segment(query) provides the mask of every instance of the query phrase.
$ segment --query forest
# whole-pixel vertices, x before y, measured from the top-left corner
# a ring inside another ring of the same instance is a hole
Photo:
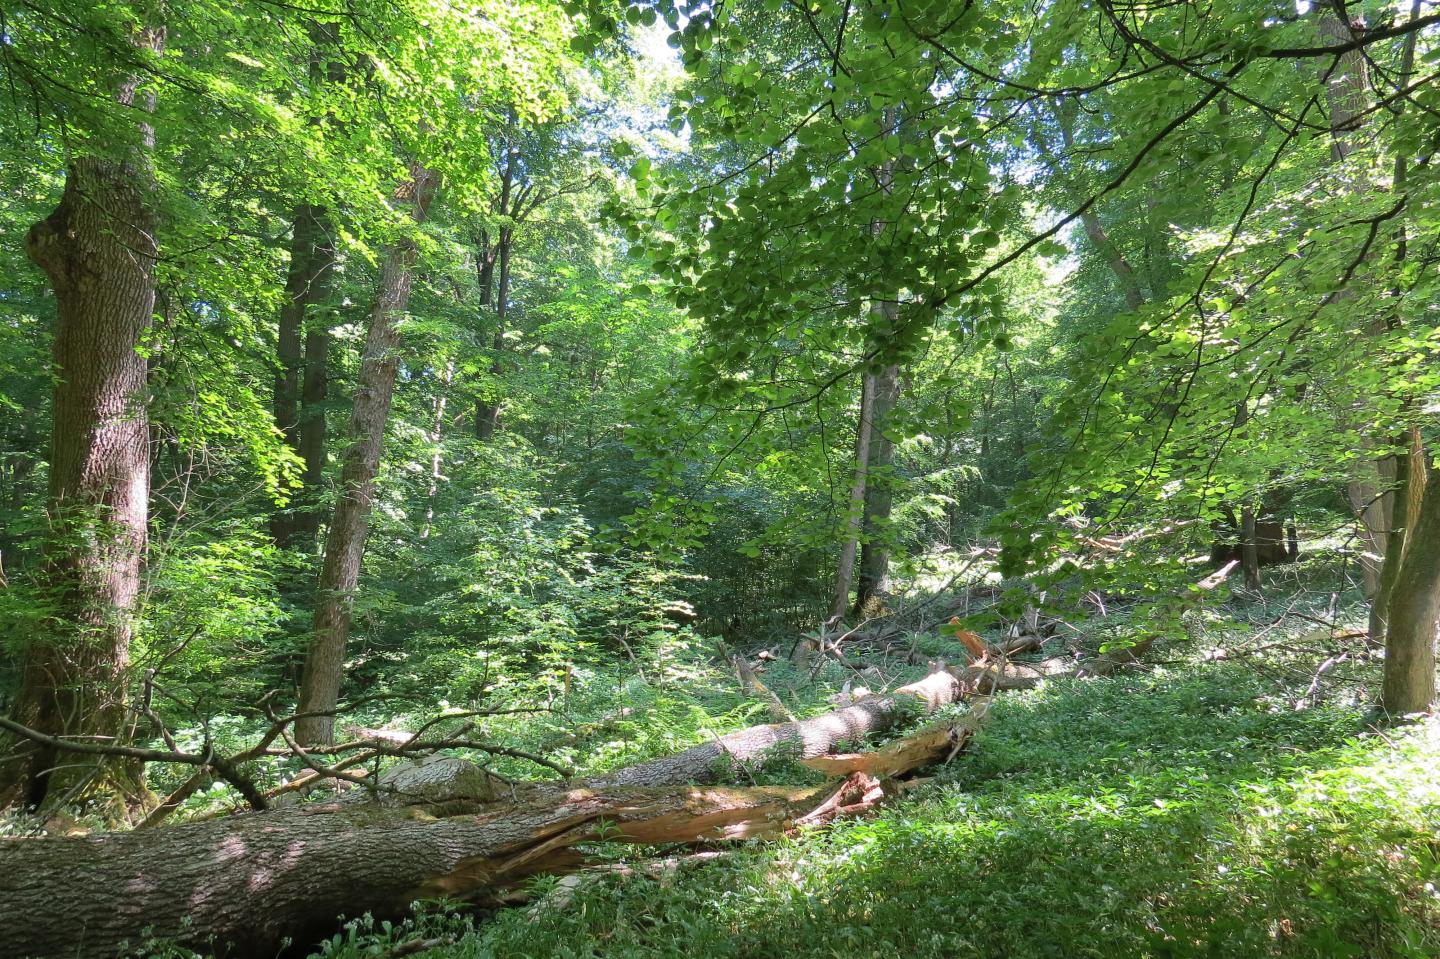
[[[1440,957],[1440,717],[1436,717],[1440,538],[1440,0],[0,0],[0,959],[388,959],[392,957],[1105,957]]]

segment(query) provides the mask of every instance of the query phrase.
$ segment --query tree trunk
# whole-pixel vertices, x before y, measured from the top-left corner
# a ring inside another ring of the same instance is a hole
[[[399,320],[407,308],[418,249],[414,238],[407,236],[394,242],[383,267],[357,383],[349,430],[350,446],[346,451],[332,520],[328,533],[314,616],[314,634],[308,650],[301,681],[299,712],[311,713],[333,711],[339,696],[354,593],[359,577],[373,494],[398,366],[400,339]],[[417,166],[401,196],[410,203],[415,224],[423,222],[436,187],[435,173]],[[333,742],[333,716],[317,715],[300,720],[296,727],[297,739],[305,745]]]
[[[870,425],[871,435],[868,456],[867,482],[864,499],[863,532],[854,608],[855,617],[861,616],[867,603],[874,597],[884,594],[888,586],[889,552],[886,536],[893,503],[893,484],[890,475],[895,444],[887,432],[890,416],[900,397],[902,385],[898,364],[888,364],[875,375]]]
[[[125,735],[127,665],[147,531],[149,481],[145,358],[137,351],[155,307],[156,217],[150,201],[156,185],[150,159],[154,131],[144,121],[137,123],[137,142],[118,151],[124,158],[78,157],[70,163],[61,202],[51,215],[31,228],[25,242],[30,258],[47,273],[56,297],[57,319],[53,351],[55,376],[49,484],[50,530],[46,570],[58,606],[49,635],[33,637],[25,649],[11,718],[52,736],[118,739]],[[29,805],[79,801],[87,796],[135,798],[144,788],[134,763],[70,757],[60,764],[54,752],[31,744],[0,741],[0,807],[17,799]],[[153,96],[138,95],[134,78],[118,84],[116,102],[146,113],[153,111]],[[163,47],[163,29],[141,27],[131,41],[140,48],[156,52]]]
[[[445,417],[448,401],[448,391],[453,380],[455,365],[454,360],[449,360],[438,378],[438,388],[433,402],[431,428],[426,437],[431,446],[430,480],[427,487],[425,516],[420,535],[421,540],[428,539],[432,531],[435,502],[443,476],[443,441]]]
[[[1395,572],[1392,591],[1386,608],[1385,657],[1381,700],[1383,708],[1393,716],[1427,712],[1436,703],[1435,650],[1437,621],[1440,617],[1440,497],[1436,491],[1427,458],[1423,452],[1418,462],[1411,460],[1407,470],[1414,469],[1418,473],[1409,481],[1412,488],[1423,476],[1424,490],[1415,506],[1412,528],[1404,537],[1402,557]],[[1395,561],[1387,558],[1387,566]]]
[[[1411,424],[1397,440],[1394,453],[1388,458],[1393,464],[1393,487],[1383,562],[1369,616],[1369,643],[1382,646],[1387,642],[1389,610],[1409,540],[1410,527],[1420,514],[1429,474],[1426,447],[1419,427]],[[1402,51],[1398,83],[1407,85],[1413,77],[1416,40],[1416,32],[1412,32],[1405,39]],[[1398,151],[1394,159],[1392,190],[1399,195],[1407,192],[1408,162],[1405,151]],[[1398,229],[1395,258],[1396,273],[1402,267],[1409,254],[1407,233],[1403,221]],[[1412,22],[1421,15],[1422,0],[1413,0],[1409,16]],[[1403,407],[1407,416],[1413,416],[1410,402],[1406,401]],[[1391,317],[1389,326],[1398,325],[1398,317]],[[1396,289],[1397,299],[1404,292]]]
[[[307,431],[302,424],[318,411],[308,407],[317,385],[312,379],[312,366],[318,371],[318,393],[323,402],[325,377],[324,366],[328,358],[328,334],[307,327],[308,307],[327,296],[335,258],[323,209],[304,203],[296,208],[284,299],[279,318],[277,357],[279,367],[275,381],[273,408],[276,424],[284,432],[287,443],[304,461],[303,486],[297,498],[301,502],[276,511],[270,519],[270,530],[277,547],[289,548],[306,543],[301,534],[308,531],[312,537],[318,525],[313,518],[313,505],[309,501],[319,478],[311,467],[317,453],[313,428]],[[318,454],[323,469],[323,410],[318,410],[322,420]],[[302,368],[306,409],[302,410]]]
[[[905,704],[919,702],[929,709],[959,701],[964,692],[959,681],[947,672],[938,670],[921,680],[898,689],[888,696],[870,696],[842,709],[810,719],[752,727],[701,744],[684,751],[577,783],[588,790],[630,786],[678,786],[691,783],[703,785],[736,780],[737,767],[752,766],[779,752],[793,758],[810,759],[827,754],[840,742],[852,743],[893,726],[903,714]]]
[[[499,357],[504,348],[505,318],[509,296],[510,256],[518,210],[512,206],[519,154],[513,147],[505,146],[505,160],[500,172],[500,194],[492,201],[496,215],[511,221],[499,228],[495,249],[490,250],[488,232],[483,235],[485,239],[483,254],[480,260],[481,304],[490,303],[491,285],[495,280],[498,265],[498,286],[493,303],[494,329],[492,339],[493,354],[490,374],[495,381],[491,386],[498,393],[498,377],[504,371]],[[493,402],[483,398],[477,402],[475,425],[476,438],[484,443],[491,440],[498,425],[502,402],[497,396]]]
[[[875,389],[875,376],[868,370],[862,374],[862,392],[856,443],[855,466],[847,507],[844,537],[841,554],[837,567],[837,577],[831,612],[833,617],[843,616],[850,604],[850,594],[856,560],[859,534],[862,526],[865,505],[869,462],[870,427]]]
[[[1357,48],[1324,62],[1320,75],[1328,103],[1332,161],[1340,165],[1360,145],[1371,101],[1367,50]],[[1380,590],[1380,581],[1389,531],[1392,525],[1393,497],[1390,490],[1395,474],[1395,463],[1393,457],[1383,457],[1374,465],[1375,474],[1353,476],[1346,492],[1359,525],[1360,559],[1365,595],[1374,603]],[[1318,19],[1317,30],[1323,42],[1335,44],[1351,43],[1366,27],[1360,16],[1347,23],[1338,18],[1329,4],[1318,4],[1313,6]],[[1345,188],[1353,192],[1362,192],[1372,186],[1353,173]],[[1377,317],[1366,325],[1365,333],[1378,334],[1385,329],[1384,319]],[[1331,295],[1330,302],[1354,299],[1354,293],[1349,290],[1339,290]],[[1371,467],[1361,465],[1368,474]]]
[[[939,670],[915,684],[815,719],[741,731],[668,758],[580,782],[533,788],[517,799],[488,803],[473,789],[473,765],[451,760],[461,790],[428,790],[417,805],[396,807],[393,799],[298,807],[129,833],[92,837],[0,840],[0,956],[112,955],[123,941],[138,942],[142,931],[227,956],[272,956],[287,938],[303,944],[332,931],[339,915],[399,916],[418,898],[482,899],[539,872],[569,871],[584,860],[572,847],[583,842],[690,843],[777,836],[800,826],[871,808],[885,790],[865,769],[897,775],[955,752],[984,716],[984,705],[944,737],[926,729],[911,749],[891,745],[880,753],[834,756],[835,771],[854,773],[841,787],[704,787],[736,773],[732,764],[758,762],[782,747],[776,758],[816,759],[904,717],[905,699],[937,707],[962,696],[961,682]]]
[[[330,343],[330,326],[327,315],[313,310],[306,323],[304,346],[305,357],[301,407],[299,421],[299,452],[303,461],[301,501],[294,520],[294,541],[306,549],[312,549],[318,534],[322,509],[319,502],[327,460],[327,426],[328,362]],[[335,262],[335,249],[327,231],[324,238],[324,245],[316,255],[326,259],[332,269]],[[328,295],[331,270],[327,268],[324,288],[316,291],[315,301],[323,301]]]
[[[774,787],[741,789],[634,789],[599,795],[580,791],[552,794],[541,800],[439,819],[420,809],[386,809],[363,805],[280,811],[94,839],[8,840],[0,848],[0,891],[7,920],[0,928],[0,953],[9,956],[111,955],[126,940],[137,944],[143,930],[225,956],[273,956],[288,940],[308,943],[332,932],[340,915],[398,918],[415,900],[468,897],[512,884],[530,875],[578,864],[574,843],[599,840],[650,843],[710,841],[780,835],[825,798],[823,790]]]
[[[832,619],[842,617],[850,607],[850,597],[860,539],[875,499],[869,488],[869,473],[871,465],[873,441],[876,436],[876,410],[881,378],[893,367],[886,367],[877,373],[867,365],[862,374],[861,404],[857,435],[855,465],[845,524],[845,531],[832,606]],[[897,328],[899,302],[873,296],[869,310],[871,326],[867,346],[883,345],[886,337]],[[881,194],[889,196],[893,189],[894,160],[889,160],[873,171],[877,187]],[[891,141],[898,136],[900,121],[899,108],[888,108],[884,111],[882,138]],[[868,227],[872,242],[878,242],[887,226],[883,219],[873,219]],[[857,598],[856,609],[862,604]]]
[[[1093,205],[1085,208],[1081,215],[1081,225],[1094,250],[1104,259],[1119,285],[1128,310],[1136,311],[1146,304],[1146,298],[1133,269],[1121,250],[1108,236]],[[1067,155],[1075,153],[1074,134],[1075,112],[1078,108],[1078,101],[1067,97],[1054,113],[1061,135],[1063,147]],[[1073,205],[1081,206],[1085,193],[1064,175],[1061,161],[1051,155],[1051,169],[1062,178]]]
[[[1241,565],[1246,588],[1258,593],[1262,591],[1259,569],[1259,552],[1258,548],[1255,510],[1253,506],[1246,504],[1241,511]]]
[[[501,229],[497,250],[498,270],[494,308],[495,327],[492,345],[493,356],[490,373],[495,382],[492,387],[498,392],[500,375],[504,372],[500,357],[505,347],[505,327],[510,276],[510,261],[513,238],[513,230]],[[483,442],[489,442],[498,428],[502,404],[501,398],[497,395],[493,402],[482,401],[477,404],[476,421],[476,437]]]
[[[292,542],[308,552],[314,550],[323,510],[319,501],[327,460],[327,402],[331,317],[328,309],[313,309],[330,299],[337,260],[333,224],[325,207],[311,206],[300,211],[310,215],[309,246],[300,250],[311,259],[305,297],[300,314],[304,354],[296,449],[303,461],[301,490],[290,514]],[[310,20],[306,25],[312,42],[311,81],[316,87],[341,84],[347,76],[347,65],[339,55],[341,42],[338,26]]]

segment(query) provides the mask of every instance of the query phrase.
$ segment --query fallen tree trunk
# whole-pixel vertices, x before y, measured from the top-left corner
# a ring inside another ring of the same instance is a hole
[[[816,718],[742,730],[668,757],[569,784],[534,787],[507,801],[494,801],[478,767],[451,759],[408,765],[370,800],[287,808],[127,833],[0,840],[0,956],[112,956],[127,943],[136,948],[145,934],[230,956],[273,955],[286,939],[303,944],[329,932],[341,915],[399,916],[418,898],[495,898],[508,886],[537,873],[571,871],[585,860],[574,847],[586,842],[697,843],[770,836],[872,808],[885,794],[879,778],[852,763],[840,787],[715,787],[741,765],[761,762],[778,748],[789,758],[815,759],[895,724],[911,703],[917,711],[956,701],[962,694],[962,683],[941,669],[918,682]],[[891,761],[869,765],[887,776],[913,767]],[[937,749],[910,750],[908,762],[928,762]]]
[[[854,743],[894,725],[908,707],[928,710],[960,700],[963,694],[961,682],[941,667],[919,681],[899,688],[888,695],[870,695],[849,706],[811,719],[752,727],[723,736],[678,753],[581,781],[580,785],[597,789],[635,785],[651,786],[716,783],[735,779],[736,768],[762,761],[768,756],[783,753],[786,758],[811,759],[828,754],[841,742]]]
[[[966,745],[989,715],[990,697],[982,697],[975,702],[966,718],[960,722],[932,727],[869,752],[837,754],[802,760],[802,765],[832,775],[851,775],[859,773],[874,777],[893,777],[933,764],[947,761]]]
[[[803,821],[823,822],[826,816],[807,817],[832,799],[836,815],[860,784],[847,782],[838,801],[829,788],[622,788],[603,793],[583,789],[560,792],[544,799],[496,804],[473,813],[437,819],[422,807],[390,808],[374,804],[339,804],[259,813],[138,832],[74,838],[11,839],[0,842],[0,956],[111,956],[127,942],[138,947],[142,932],[227,955],[273,955],[287,938],[301,943],[328,933],[341,915],[399,916],[416,899],[468,897],[539,873],[572,867],[581,861],[573,846],[595,840],[647,843],[704,842],[779,835]]]

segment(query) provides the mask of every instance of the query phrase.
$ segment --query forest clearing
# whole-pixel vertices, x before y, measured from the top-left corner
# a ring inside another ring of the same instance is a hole
[[[1438,0],[361,0],[3,0],[0,10],[0,741],[0,958],[489,957],[1440,957],[1440,752],[1436,652],[1440,610],[1440,82]]]

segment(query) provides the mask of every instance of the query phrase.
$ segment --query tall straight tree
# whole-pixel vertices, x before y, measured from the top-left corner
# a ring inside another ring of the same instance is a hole
[[[890,511],[890,493],[877,493],[871,472],[877,467],[888,467],[894,448],[885,435],[885,420],[898,397],[898,365],[890,364],[876,370],[866,368],[862,374],[862,391],[854,470],[832,611],[833,616],[842,616],[849,607],[852,582],[856,581],[856,561],[862,535],[875,533]],[[869,551],[869,576],[862,554],[854,608],[857,616],[888,570],[888,555],[878,547]],[[898,301],[876,297],[871,302],[869,313],[872,335],[880,341],[895,329],[898,318]],[[893,190],[894,158],[889,158],[871,172],[877,194],[888,196]],[[896,140],[900,114],[897,107],[884,110],[881,119],[881,142]],[[873,242],[878,243],[885,232],[886,222],[876,219],[868,225]],[[884,518],[875,515],[877,510],[883,510]]]
[[[894,497],[890,472],[893,460],[894,448],[890,417],[900,398],[902,386],[899,364],[885,364],[873,374],[866,482],[859,563],[855,591],[854,614],[860,618],[871,599],[884,594],[888,586],[889,550],[886,538]]]
[[[152,161],[154,96],[143,89],[138,73],[116,78],[113,97],[130,122],[114,127],[118,141],[92,140],[68,164],[63,195],[54,213],[31,228],[25,242],[29,256],[48,275],[56,300],[52,442],[50,456],[47,574],[57,604],[50,631],[28,643],[11,719],[50,736],[110,740],[123,738],[126,715],[126,675],[147,530],[149,484],[146,361],[139,350],[154,308],[157,216],[151,202],[155,189]],[[142,788],[134,765],[102,757],[57,757],[53,749],[18,742],[0,747],[0,805],[17,798],[34,807],[49,799],[73,801],[85,793],[135,796]],[[134,23],[129,40],[138,59],[161,52],[165,30],[155,24]]]
[[[1374,603],[1380,594],[1380,582],[1394,506],[1395,457],[1383,456],[1371,463],[1362,462],[1346,489],[1357,520],[1361,547],[1360,562],[1366,596]],[[1370,138],[1365,129],[1371,105],[1368,53],[1362,48],[1353,49],[1325,63],[1318,74],[1324,87],[1329,115],[1331,160],[1342,165]],[[1319,35],[1324,42],[1337,45],[1352,42],[1365,30],[1364,18],[1342,19],[1330,4],[1315,5]],[[1368,188],[1364,177],[1346,173],[1348,190],[1359,192]],[[1331,300],[1345,301],[1355,298],[1353,290],[1343,289],[1331,294]],[[1383,318],[1372,318],[1365,332],[1375,334],[1384,330]]]
[[[314,615],[314,630],[303,669],[298,710],[308,715],[296,723],[298,741],[308,745],[333,742],[334,710],[338,700],[353,609],[353,598],[360,574],[374,491],[398,368],[401,333],[399,323],[408,306],[418,252],[417,240],[407,233],[392,243],[382,268],[357,381],[341,475],[328,534]],[[414,226],[424,222],[438,185],[437,174],[417,163],[412,165],[408,182],[399,191],[398,198],[408,206]]]
[[[304,461],[302,501],[319,483],[324,462],[324,414],[322,405],[327,385],[328,331],[307,323],[307,310],[326,296],[335,261],[335,250],[324,208],[302,203],[296,207],[284,297],[279,318],[276,375],[273,406],[276,424],[284,433],[288,444]],[[313,537],[319,522],[308,502],[301,502],[300,507],[277,510],[270,519],[272,539],[283,549],[306,544],[305,534]]]
[[[328,388],[329,330],[314,310],[328,298],[336,264],[336,250],[328,211],[323,205],[301,201],[295,207],[285,289],[278,322],[277,365],[273,407],[276,424],[303,462],[300,502],[271,514],[270,533],[278,546],[312,548],[320,520],[313,498],[323,478],[326,449],[326,418],[324,404]],[[339,56],[337,28],[311,20],[307,25],[311,47],[309,79],[317,90],[343,82],[347,71]]]
[[[1393,483],[1387,515],[1388,527],[1377,590],[1371,601],[1370,630],[1372,642],[1383,642],[1386,651],[1380,703],[1390,714],[1398,716],[1428,711],[1435,705],[1437,694],[1435,674],[1437,625],[1440,620],[1440,497],[1435,491],[1432,454],[1418,422],[1410,422],[1397,435],[1392,453],[1381,460],[1381,476],[1386,475],[1385,462],[1392,464]],[[1404,40],[1397,82],[1408,85],[1414,73],[1416,34],[1412,33]],[[1404,151],[1396,151],[1391,188],[1403,196],[1409,187],[1408,161]],[[1402,223],[1396,246],[1395,263],[1403,265],[1410,253],[1406,229]],[[1421,13],[1420,0],[1413,0],[1409,20],[1415,21]],[[1413,417],[1413,402],[1406,402],[1403,412]]]
[[[488,307],[492,319],[490,381],[476,404],[474,430],[477,439],[487,443],[499,428],[504,402],[501,377],[505,369],[507,327],[517,236],[543,207],[565,196],[580,192],[596,181],[592,166],[581,156],[582,148],[571,140],[582,127],[571,114],[540,123],[526,124],[512,110],[504,113],[505,133],[491,142],[491,151],[498,159],[498,189],[490,200],[485,224],[475,231],[476,265],[481,307]]]
[[[869,449],[873,433],[871,421],[874,398],[875,377],[870,371],[864,371],[861,382],[861,398],[855,450],[855,465],[849,494],[841,553],[837,566],[836,582],[831,611],[832,617],[842,617],[850,605],[851,588],[854,578],[860,533],[863,527],[863,523],[870,458]]]

